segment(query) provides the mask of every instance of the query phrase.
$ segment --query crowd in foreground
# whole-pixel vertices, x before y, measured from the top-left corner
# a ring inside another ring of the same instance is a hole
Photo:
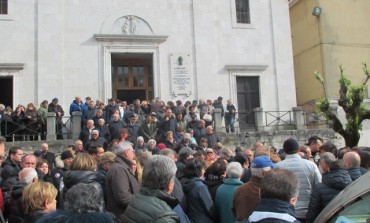
[[[91,144],[85,148],[81,140],[69,146],[58,156],[49,151],[47,142],[40,145],[40,149],[33,154],[24,154],[22,149],[18,147],[8,148],[8,157],[5,158],[4,138],[0,138],[0,154],[2,158],[1,183],[4,207],[3,212],[8,222],[174,222],[208,223],[207,222],[313,222],[320,212],[338,193],[367,172],[369,165],[369,153],[358,148],[346,148],[338,149],[330,142],[323,143],[319,137],[315,136],[309,138],[307,145],[300,145],[296,140],[291,138],[284,141],[282,149],[278,151],[274,148],[269,148],[259,141],[251,148],[237,148],[233,151],[219,143],[212,148],[205,142],[197,147],[183,146],[178,150],[164,147],[152,149],[144,146],[143,149],[135,149],[135,144],[127,140],[126,132],[122,132],[121,139],[118,143],[107,148],[100,144]]]

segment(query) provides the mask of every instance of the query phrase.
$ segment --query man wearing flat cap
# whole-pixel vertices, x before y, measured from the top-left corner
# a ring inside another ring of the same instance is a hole
[[[58,98],[53,98],[51,103],[48,106],[48,112],[55,112],[56,116],[57,127],[56,130],[57,139],[63,139],[62,129],[63,127],[63,123],[62,118],[64,115],[64,111],[62,107],[58,104]]]
[[[298,197],[298,201],[295,207],[296,218],[302,222],[306,222],[306,215],[312,191],[315,185],[319,184],[321,181],[321,175],[317,166],[314,162],[301,158],[298,153],[299,147],[298,143],[295,139],[291,138],[284,141],[283,148],[286,155],[284,160],[276,165],[280,168],[287,169],[293,171],[299,179],[300,185],[299,193]]]

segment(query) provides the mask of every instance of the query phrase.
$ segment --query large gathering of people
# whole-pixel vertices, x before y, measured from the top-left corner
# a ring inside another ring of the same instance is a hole
[[[59,155],[51,152],[47,141],[40,142],[40,149],[28,154],[20,147],[11,147],[6,151],[5,146],[6,138],[0,137],[1,182],[0,205],[3,216],[9,223],[24,222],[164,222],[202,223],[259,222],[313,222],[325,206],[338,194],[368,171],[370,163],[370,154],[358,147],[350,148],[338,148],[330,142],[325,142],[318,136],[311,136],[303,146],[295,139],[289,138],[284,141],[280,150],[259,141],[247,148],[225,146],[213,128],[212,117],[212,108],[222,105],[222,97],[218,98],[215,105],[211,100],[187,102],[183,106],[181,101],[164,103],[157,99],[149,103],[136,100],[133,104],[111,100],[107,106],[94,102],[87,96],[85,104],[77,96],[70,107],[70,112],[81,111],[83,127],[79,136],[73,145],[67,145]],[[235,113],[235,107],[228,101],[231,113]],[[55,110],[59,101],[53,99]],[[234,127],[230,125],[228,131],[234,132]],[[229,111],[225,106],[225,120]],[[232,119],[224,122],[232,124]]]

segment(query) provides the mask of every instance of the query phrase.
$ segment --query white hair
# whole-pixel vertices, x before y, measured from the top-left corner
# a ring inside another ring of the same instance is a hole
[[[33,180],[34,178],[38,178],[38,177],[37,173],[35,169],[30,167],[25,167],[27,168],[23,168],[22,171],[19,172],[19,180],[22,182],[27,182],[25,183],[30,184]]]
[[[133,147],[133,144],[132,143],[128,141],[124,141],[124,142],[119,143],[117,150],[117,154],[121,154],[127,150],[128,150]]]
[[[228,178],[239,179],[241,176],[243,172],[243,169],[240,163],[236,162],[230,162],[229,164],[228,162],[226,169],[226,173]]]
[[[148,144],[152,144],[156,145],[156,141],[153,139],[149,139],[148,142]]]

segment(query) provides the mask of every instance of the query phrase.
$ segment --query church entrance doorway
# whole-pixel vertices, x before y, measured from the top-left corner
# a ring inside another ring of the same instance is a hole
[[[239,111],[238,118],[240,130],[246,130],[255,129],[255,118],[254,114],[253,109],[260,106],[259,81],[259,77],[255,77],[236,77],[237,89],[238,111]]]
[[[117,99],[127,101],[128,104],[131,104],[135,99],[146,100],[148,101],[153,98],[153,61],[152,54],[136,53],[113,53],[111,58],[112,64],[112,95],[114,99]]]

